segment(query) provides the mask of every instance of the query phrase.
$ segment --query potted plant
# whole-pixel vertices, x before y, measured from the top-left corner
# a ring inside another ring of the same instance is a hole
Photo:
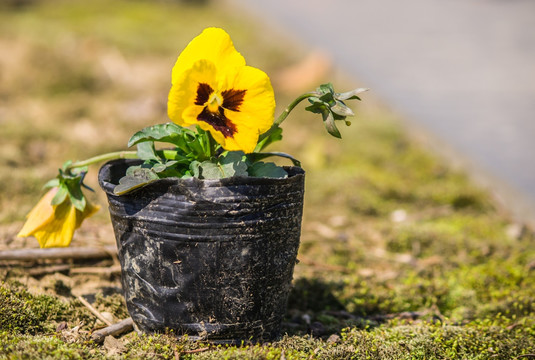
[[[48,192],[30,212],[19,236],[35,236],[41,247],[68,246],[76,228],[99,208],[87,200],[82,190],[87,187],[83,181],[89,165],[107,161],[99,171],[99,184],[107,195],[122,268],[122,283],[128,310],[138,328],[145,332],[172,330],[201,338],[223,341],[249,340],[270,340],[278,335],[290,287],[299,244],[304,188],[304,172],[295,158],[284,153],[264,152],[265,148],[282,137],[281,124],[296,105],[306,98],[310,103],[306,110],[321,114],[327,131],[336,138],[341,136],[334,122],[354,114],[343,102],[355,98],[366,88],[337,94],[330,83],[297,98],[274,120],[275,99],[269,78],[263,71],[246,65],[243,56],[236,51],[228,34],[222,29],[208,28],[190,42],[178,58],[172,72],[172,85],[168,100],[168,116],[174,122],[147,127],[133,135],[127,146],[137,146],[137,150],[109,153],[78,162],[65,162],[56,178],[47,183]],[[273,156],[288,158],[294,166],[282,167],[263,160]],[[155,141],[166,144],[163,148],[155,148]]]

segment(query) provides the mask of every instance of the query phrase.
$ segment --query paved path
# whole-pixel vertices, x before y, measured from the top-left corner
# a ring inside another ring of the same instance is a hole
[[[241,5],[298,35],[311,46],[329,51],[337,64],[361,81],[363,86],[369,87],[395,109],[430,133],[436,135],[484,173],[490,174],[494,185],[503,182],[507,186],[495,188],[511,200],[511,193],[521,194],[513,202],[516,212],[524,213],[535,224],[535,121],[535,1],[530,0],[270,0],[237,0]],[[514,192],[504,191],[509,185]],[[534,211],[529,216],[525,211]]]

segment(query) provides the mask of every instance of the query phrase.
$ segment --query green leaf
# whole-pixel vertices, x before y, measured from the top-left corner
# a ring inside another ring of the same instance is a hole
[[[168,167],[164,164],[155,164],[152,168],[153,171],[157,173],[160,173],[166,170],[167,168]]]
[[[155,141],[171,143],[181,150],[184,154],[184,156],[192,156],[198,159],[204,159],[209,157],[211,149],[209,148],[209,144],[205,144],[206,133],[197,133],[191,130],[172,123],[167,123],[165,124],[160,124],[148,127],[138,132],[132,136],[128,143],[128,146],[138,145],[147,142],[155,142]]]
[[[204,154],[205,158],[209,158],[215,154],[215,150],[221,146],[212,138],[210,132],[204,130],[197,125],[196,128],[198,136],[197,134],[194,144],[190,143],[194,140],[190,140],[188,143],[189,146],[192,146],[196,154]]]
[[[221,164],[222,170],[224,174],[224,177],[244,176],[248,176],[247,167],[246,163],[244,162],[238,162],[240,163],[235,163]]]
[[[331,111],[326,111],[326,112],[322,114],[324,122],[324,125],[328,132],[328,133],[337,138],[341,138],[341,135],[335,124],[335,120],[333,115]]]
[[[222,154],[216,161],[212,160],[209,160],[201,162],[196,162],[192,163],[191,169],[195,177],[203,179],[219,179],[237,176],[248,176],[246,159],[246,155],[241,151],[229,151]]]
[[[328,94],[326,93],[334,94],[334,89],[332,83],[327,83],[325,84],[321,84],[317,90],[319,92],[323,94]]]
[[[322,114],[325,110],[328,110],[328,106],[321,102],[322,101],[316,101],[318,102],[313,102],[312,105],[309,106],[305,108],[306,111],[310,111],[310,112],[318,114]]]
[[[182,179],[186,179],[193,178],[193,176],[191,172],[190,171],[186,171],[181,177]]]
[[[55,206],[60,204],[63,203],[68,195],[68,189],[66,185],[62,184],[63,185],[60,185],[57,192],[53,198],[52,197],[51,205]]]
[[[350,116],[354,116],[354,112],[342,102],[340,101],[336,101],[335,105],[331,107],[332,112],[338,115],[345,117]]]
[[[365,92],[369,90],[368,88],[358,88],[347,92],[336,94],[335,93],[335,98],[342,101],[346,100],[350,100],[354,99],[361,100],[357,95],[361,93]]]
[[[183,146],[187,147],[187,152],[195,154],[198,159],[200,154],[206,158],[210,156],[208,145],[204,144],[203,137],[205,136],[197,136],[189,134],[183,134]]]
[[[139,188],[159,179],[160,178],[152,169],[148,168],[139,167],[130,171],[130,174],[123,177],[119,180],[119,184],[114,188],[114,195],[122,195],[131,191],[135,189]]]
[[[163,124],[159,124],[147,127],[136,133],[131,137],[128,143],[128,148],[139,143],[147,141],[154,141],[167,142],[178,146],[183,140],[182,134],[185,132],[191,132],[191,131],[173,123],[167,123]]]
[[[252,164],[263,159],[274,156],[285,158],[291,160],[294,166],[302,167],[301,166],[301,164],[299,160],[288,154],[281,152],[266,152],[264,153],[255,153],[247,154],[248,160],[251,164]]]
[[[84,211],[87,202],[81,188],[81,177],[65,179],[64,184],[67,186],[69,198],[74,207],[80,211]]]
[[[201,164],[200,162],[195,160],[190,163],[190,167],[191,173],[193,177],[200,178],[201,172],[200,166]]]
[[[157,160],[160,158],[156,155],[156,151],[154,146],[154,142],[150,141],[146,141],[148,142],[142,142],[137,144],[137,155],[140,159],[145,160]]]
[[[334,120],[344,120],[348,117],[346,116],[339,115],[333,112],[330,113],[333,115]]]
[[[163,163],[148,164],[144,164],[144,168],[150,168],[156,173],[157,173],[160,178],[169,177],[181,177],[184,170],[184,166],[178,167],[175,165],[185,165],[182,161],[180,162],[172,160],[171,161],[167,161]],[[189,162],[186,163],[189,165]]]
[[[330,93],[326,93],[319,98],[319,100],[327,106],[330,107],[334,106],[336,104],[336,100],[334,98],[334,94]]]
[[[156,150],[156,154],[160,161],[166,161],[166,164],[170,164],[172,162],[173,165],[177,163],[190,165],[192,154],[186,154],[180,149],[173,150],[165,149],[163,150]]]
[[[201,163],[200,163],[198,167],[199,178],[204,179],[220,179],[226,177],[227,177],[223,169],[219,164],[209,161],[205,161]]]
[[[282,133],[283,129],[279,127],[277,127],[269,133],[269,135],[259,141],[254,151],[255,152],[259,152],[274,142],[282,140]]]
[[[136,166],[131,166],[127,168],[125,175],[126,176],[134,176],[134,174],[136,170],[141,168],[143,166],[141,165],[134,165]],[[144,163],[143,165],[145,165]]]
[[[354,116],[354,112],[344,103],[344,100],[357,99],[361,100],[357,95],[369,89],[362,88],[356,89],[343,93],[335,93],[334,89],[331,83],[321,85],[312,94],[315,96],[309,96],[308,101],[312,104],[304,109],[317,114],[322,114],[324,125],[328,132],[334,137],[341,138],[341,134],[336,126],[335,121],[340,120],[345,120],[347,116]],[[346,125],[350,125],[350,121],[346,121]]]
[[[240,151],[230,151],[225,154],[221,155],[218,161],[221,166],[226,177],[237,176],[246,176],[248,175],[247,171],[246,156],[244,152]]]
[[[249,175],[255,177],[279,178],[288,178],[288,173],[284,169],[271,162],[267,163],[261,162],[255,162],[249,169]]]
[[[184,162],[182,159],[180,162],[175,160],[168,160],[170,161],[166,161],[165,164],[166,168],[169,168],[174,166],[178,164],[184,164]],[[189,162],[185,162],[188,164],[189,164]]]
[[[58,187],[60,184],[60,180],[57,178],[50,180],[43,186],[43,189],[49,189],[54,187]]]
[[[222,164],[237,163],[243,162],[245,160],[246,156],[244,152],[242,151],[227,151],[220,155],[219,159],[218,157],[218,162]]]
[[[176,168],[170,167],[163,171],[158,173],[158,176],[161,178],[176,177],[183,177],[184,173],[189,171],[183,167],[178,169]]]

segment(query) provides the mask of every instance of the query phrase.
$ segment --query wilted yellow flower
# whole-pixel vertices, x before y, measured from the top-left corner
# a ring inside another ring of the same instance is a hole
[[[83,212],[75,208],[67,196],[61,204],[52,206],[51,202],[59,188],[55,187],[48,191],[28,214],[27,219],[23,227],[17,236],[21,237],[34,236],[38,241],[41,248],[56,247],[65,247],[70,245],[75,230],[79,228],[84,219],[95,213],[100,208],[87,202]]]
[[[274,94],[269,77],[263,71],[246,65],[243,56],[235,50],[231,38],[224,30],[217,28],[208,28],[190,42],[178,58],[172,72],[172,86],[168,99],[168,116],[176,123],[183,126],[198,125],[205,131],[209,131],[217,142],[227,150],[241,150],[247,153],[252,152],[257,144],[259,135],[268,130],[273,123],[275,104]]]

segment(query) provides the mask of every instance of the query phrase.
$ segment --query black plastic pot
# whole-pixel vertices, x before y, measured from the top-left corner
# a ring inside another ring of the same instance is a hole
[[[290,176],[286,179],[236,177],[218,180],[181,179],[173,178],[161,179],[131,193],[120,196],[113,195],[113,189],[128,166],[133,164],[132,160],[116,160],[103,165],[99,174],[99,183],[108,196],[110,214],[117,242],[119,258],[122,268],[122,283],[128,310],[138,328],[144,332],[161,332],[172,329],[178,334],[188,334],[205,339],[230,341],[251,340],[271,340],[278,336],[285,311],[299,244],[304,188],[304,170],[294,167],[286,168]]]

